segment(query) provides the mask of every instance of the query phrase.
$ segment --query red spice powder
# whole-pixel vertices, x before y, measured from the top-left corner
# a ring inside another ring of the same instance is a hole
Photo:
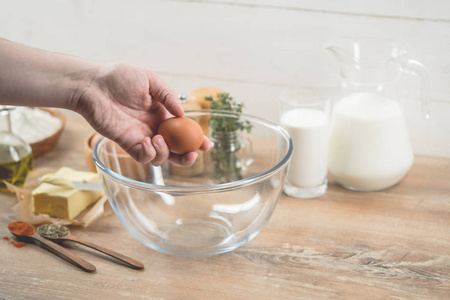
[[[10,242],[14,247],[19,248],[25,247],[27,244],[23,242],[19,242],[11,241]]]
[[[18,222],[13,222],[8,225],[8,229],[12,232],[18,235],[22,236],[26,236],[33,235],[34,233],[34,226],[30,224],[26,223]]]
[[[8,237],[4,236],[3,239],[4,240],[8,242],[10,244],[17,248],[21,248],[26,246],[27,244],[23,242],[19,242],[11,241]]]

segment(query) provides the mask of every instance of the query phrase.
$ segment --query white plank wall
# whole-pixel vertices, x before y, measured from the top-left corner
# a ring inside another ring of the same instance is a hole
[[[420,112],[418,79],[411,76],[405,78],[403,89],[410,100],[406,108],[413,146],[416,154],[450,157],[450,1],[442,0],[363,1],[353,0],[227,0],[175,0],[169,1],[147,0],[71,0],[17,0],[0,2],[0,36],[31,46],[74,55],[101,62],[122,61],[146,67],[158,73],[178,91],[188,93],[199,86],[215,86],[231,93],[236,99],[245,103],[247,113],[276,122],[278,113],[277,96],[282,88],[297,86],[334,91],[338,77],[323,47],[338,37],[382,37],[397,40],[403,43],[411,57],[423,63],[429,70],[431,82],[432,114],[430,120],[421,119]]]

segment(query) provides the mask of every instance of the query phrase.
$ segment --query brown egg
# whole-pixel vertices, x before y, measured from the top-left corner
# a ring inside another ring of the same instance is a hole
[[[165,120],[161,123],[158,129],[158,133],[162,136],[167,144],[170,151],[177,154],[186,154],[184,153],[195,151],[199,149],[203,142],[203,133],[202,129],[198,123],[191,119],[184,117],[176,117]]]

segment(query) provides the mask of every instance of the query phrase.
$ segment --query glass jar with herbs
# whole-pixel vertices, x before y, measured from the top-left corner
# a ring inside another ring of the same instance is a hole
[[[248,166],[253,162],[253,153],[251,141],[243,136],[243,133],[251,133],[252,125],[247,121],[241,121],[240,118],[244,105],[233,100],[228,93],[219,93],[215,102],[211,96],[204,99],[211,102],[211,112],[220,111],[232,112],[232,114],[212,114],[209,123],[209,136],[213,146],[210,152],[212,164],[213,164],[212,179],[219,183],[231,182],[242,179]]]

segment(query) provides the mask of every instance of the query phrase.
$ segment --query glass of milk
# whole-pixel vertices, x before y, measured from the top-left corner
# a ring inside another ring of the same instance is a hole
[[[293,141],[294,149],[285,185],[284,192],[288,195],[297,198],[314,198],[325,194],[327,187],[327,172],[328,166],[327,162],[329,137],[330,111],[330,100],[320,91],[316,91],[298,88],[281,91],[279,101],[280,125],[288,131]]]

